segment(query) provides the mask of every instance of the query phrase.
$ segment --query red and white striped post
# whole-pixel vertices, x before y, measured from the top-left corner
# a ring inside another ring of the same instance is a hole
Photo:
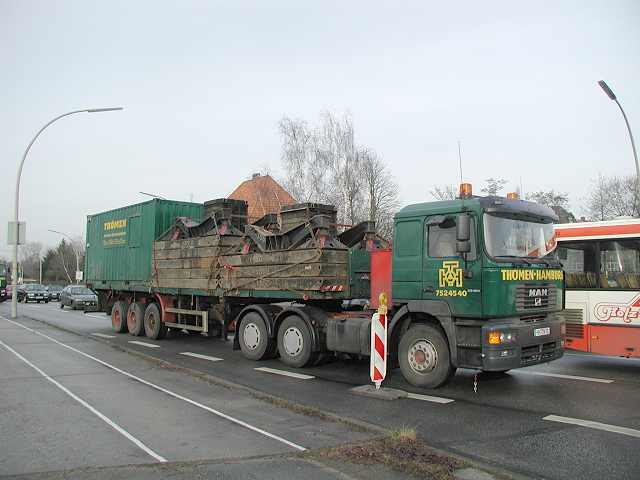
[[[374,382],[376,389],[380,388],[382,382],[386,376],[387,364],[387,298],[385,293],[381,293],[379,297],[379,304],[378,311],[373,314],[371,324],[371,344],[370,367],[370,379]]]

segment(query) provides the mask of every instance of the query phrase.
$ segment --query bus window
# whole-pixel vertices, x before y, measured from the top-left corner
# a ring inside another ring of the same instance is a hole
[[[558,246],[557,255],[562,264],[566,274],[566,288],[597,288],[596,251],[596,242],[564,242]]]
[[[640,240],[636,239],[620,240],[612,241],[600,241],[600,288],[613,289],[636,289],[640,288]]]

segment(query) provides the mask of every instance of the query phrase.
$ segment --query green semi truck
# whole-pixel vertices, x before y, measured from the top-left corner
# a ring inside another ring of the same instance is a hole
[[[289,367],[303,367],[338,354],[369,356],[371,316],[381,292],[388,297],[388,347],[390,368],[399,367],[406,380],[417,387],[435,388],[447,382],[459,367],[498,372],[555,360],[563,355],[565,325],[559,314],[564,304],[564,279],[561,265],[549,254],[556,248],[553,221],[558,219],[550,208],[514,198],[472,196],[469,188],[463,188],[459,199],[409,205],[395,216],[392,246],[378,237],[369,221],[338,234],[333,206],[303,204],[284,208],[281,212],[247,225],[245,203],[225,199],[199,204],[158,199],[88,217],[86,268],[88,284],[99,294],[99,308],[110,314],[115,331],[161,339],[171,330],[187,330],[226,338],[228,330],[235,329],[234,346],[247,358],[255,360],[277,357]]]

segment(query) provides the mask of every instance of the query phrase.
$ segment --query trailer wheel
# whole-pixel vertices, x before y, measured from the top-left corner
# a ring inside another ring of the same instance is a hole
[[[456,369],[451,365],[449,348],[445,336],[436,326],[424,324],[416,324],[408,329],[399,342],[398,357],[401,371],[405,379],[414,386],[425,388],[436,388],[446,383],[453,375]]]
[[[127,313],[127,323],[128,329],[130,334],[134,336],[141,336],[145,334],[144,322],[145,306],[138,302],[132,302],[129,306]]]
[[[127,313],[127,303],[123,301],[117,301],[114,305],[112,311],[111,317],[113,330],[119,333],[127,333],[126,311]],[[72,302],[71,308],[75,311],[75,307]]]
[[[239,328],[237,332],[239,344],[244,357],[253,360],[261,360],[271,358],[275,352],[275,342],[273,338],[269,338],[267,328],[263,319],[257,312],[249,312],[242,317]]]
[[[281,361],[288,366],[299,368],[306,366],[314,362],[318,358],[314,351],[312,337],[308,327],[302,318],[296,315],[292,315],[284,319],[279,328],[277,339],[278,349]]]
[[[160,311],[156,303],[150,303],[146,308],[144,315],[144,329],[146,336],[152,339],[161,339],[166,336],[168,328],[162,323]]]

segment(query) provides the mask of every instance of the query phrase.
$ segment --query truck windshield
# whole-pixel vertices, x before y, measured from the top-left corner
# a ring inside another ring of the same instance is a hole
[[[552,223],[541,223],[484,213],[484,235],[487,252],[490,256],[495,257],[541,258],[552,252],[556,247],[556,237]]]

